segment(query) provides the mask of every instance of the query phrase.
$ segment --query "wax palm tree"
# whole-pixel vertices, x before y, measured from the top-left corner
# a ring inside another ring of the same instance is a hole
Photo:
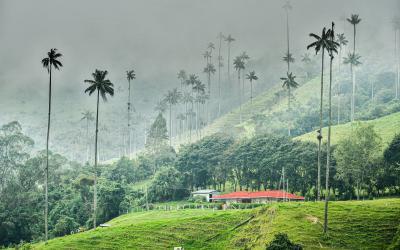
[[[86,152],[86,160],[88,163],[89,159],[89,147],[90,149],[89,142],[89,126],[90,122],[94,120],[94,113],[91,111],[84,111],[86,112],[82,112],[82,116],[81,121],[84,120],[86,120]]]
[[[235,40],[230,34],[226,37],[225,38],[226,43],[227,41],[228,53],[228,59],[227,63],[228,67],[228,80],[230,84],[230,53],[232,41],[233,43]]]
[[[339,45],[339,59],[338,61],[339,67],[338,66],[339,71],[339,75],[341,72],[342,52],[343,47],[348,44],[348,41],[343,33],[339,34],[337,34],[337,38],[336,41]],[[341,87],[340,80],[337,85],[337,99],[338,104],[337,117],[337,124],[340,124],[340,110],[341,100],[340,96],[341,92]]]
[[[247,78],[250,82],[251,88],[250,99],[252,104],[253,95],[252,92],[253,94],[253,87],[252,82],[258,80],[258,78],[255,73],[255,71],[253,71],[249,72],[246,76],[246,80]]]
[[[172,118],[172,107],[179,103],[180,100],[182,95],[181,92],[178,91],[175,87],[172,91],[168,91],[164,99],[165,101],[169,106],[169,114],[170,122],[169,131],[170,147],[172,144],[172,133],[173,129]]]
[[[221,51],[222,45],[222,40],[224,39],[224,35],[220,32],[217,37],[219,39],[218,54],[218,118],[221,114],[221,93],[221,67],[223,67]]]
[[[291,53],[285,53],[285,55],[283,57],[283,61],[287,63],[288,69],[288,73],[290,70],[290,63],[294,63],[295,61],[295,59]]]
[[[198,133],[199,119],[200,111],[199,113],[200,106],[199,99],[200,101],[199,96],[205,93],[205,85],[199,80],[197,80],[193,86],[192,88],[193,90],[196,94],[195,100],[196,104],[196,133]]]
[[[83,80],[91,85],[85,89],[85,93],[92,95],[97,90],[97,100],[96,119],[95,142],[95,154],[94,177],[94,187],[93,218],[93,222],[94,228],[96,228],[97,206],[97,167],[98,159],[97,155],[98,145],[98,136],[99,114],[99,100],[101,95],[103,101],[107,101],[107,95],[113,96],[114,92],[113,83],[108,79],[106,79],[108,72],[99,70],[96,69],[94,73],[92,73],[93,80]]]
[[[305,66],[306,76],[307,79],[311,78],[310,77],[309,66],[311,65],[312,61],[310,57],[310,54],[309,53],[305,53],[301,56],[301,60]]]
[[[244,50],[240,56],[241,60],[242,58],[243,64],[243,69],[241,70],[242,74],[242,90],[241,92],[243,102],[245,99],[245,83],[244,85],[245,77],[245,71],[246,65],[248,61],[250,58]]]
[[[331,141],[331,136],[332,114],[332,108],[331,110],[332,103],[331,98],[332,100],[332,67],[333,63],[334,55],[338,53],[337,48],[341,45],[335,41],[334,24],[332,21],[331,29],[328,32],[328,38],[330,42],[327,48],[328,53],[330,57],[330,70],[329,93],[329,98],[328,121],[328,125],[327,148],[327,159],[326,170],[325,201],[324,225],[324,233],[327,233],[328,213],[329,190],[329,173],[330,169],[331,147],[330,149]]]
[[[177,77],[180,81],[181,87],[181,91],[183,91],[183,87],[185,84],[186,79],[187,81],[187,75],[185,70],[180,70],[177,75]]]
[[[206,60],[206,64],[208,64],[211,59],[211,52],[207,50],[203,53],[203,56]]]
[[[197,75],[193,74],[191,74],[186,81],[186,85],[190,87],[191,91],[191,95],[193,99],[192,98],[191,107],[192,112],[194,109],[194,100],[193,102],[194,96],[194,89],[193,87],[200,82],[200,81]],[[191,126],[189,132],[189,139],[191,142],[191,132],[193,127],[192,124],[192,120],[193,116],[191,116],[190,125]]]
[[[288,107],[289,119],[290,119],[291,105],[291,101],[290,103],[291,97],[291,89],[296,88],[297,88],[299,84],[295,81],[296,76],[292,73],[287,73],[287,76],[285,77],[280,78],[283,82],[283,83],[282,87],[288,90]],[[291,130],[290,121],[288,123],[288,136],[291,136]]]
[[[324,68],[324,64],[325,50],[329,47],[330,47],[331,42],[329,38],[329,32],[327,32],[325,27],[324,27],[320,36],[313,33],[311,33],[308,35],[316,40],[307,46],[307,49],[314,48],[317,55],[321,50],[322,57],[321,62],[321,73],[320,96],[320,121],[317,139],[318,139],[318,166],[317,187],[317,199],[320,200],[320,193],[321,185],[320,180],[321,158],[321,149],[322,133],[323,119],[322,115],[323,101],[323,86]]]
[[[216,70],[213,64],[212,63],[208,63],[206,67],[204,68],[203,72],[207,74],[208,76],[208,94],[210,94],[211,84],[211,74],[215,74]]]
[[[396,68],[397,74],[397,79],[395,89],[395,99],[398,99],[399,97],[400,79],[400,70],[399,51],[398,38],[398,34],[400,31],[400,17],[395,17],[393,20],[393,26],[395,33],[395,41],[394,39],[395,45]]]
[[[183,126],[184,128],[183,124],[186,118],[186,115],[183,113],[181,113],[177,115],[176,118],[179,122],[179,137],[181,137],[183,130]]]
[[[345,64],[349,64],[350,66],[352,81],[352,88],[351,107],[351,121],[353,122],[355,118],[355,96],[356,84],[355,67],[361,64],[360,59],[362,57],[357,54],[351,53],[350,52],[346,58],[345,57],[343,63]]]
[[[209,49],[210,55],[212,55],[212,51],[215,50],[215,47],[214,43],[210,42],[207,46],[208,51]]]
[[[193,99],[192,95],[188,92],[185,92],[182,97],[182,101],[185,105],[185,113],[183,113],[187,116],[185,116],[186,126],[185,126],[188,130],[189,128],[189,124],[187,115],[188,111],[188,104],[193,103]]]
[[[356,44],[356,25],[360,23],[361,21],[361,19],[360,19],[358,14],[352,14],[350,18],[347,18],[347,21],[351,24],[353,25],[353,54],[357,53],[356,52],[355,50]]]
[[[51,109],[52,87],[52,68],[59,70],[63,65],[59,60],[62,56],[62,54],[56,51],[58,50],[54,48],[47,53],[47,57],[43,58],[41,62],[43,67],[46,68],[49,75],[49,86],[48,119],[47,129],[46,146],[46,157],[45,180],[45,239],[47,243],[48,237],[48,182],[49,160],[49,142],[51,118]]]
[[[241,109],[242,103],[240,87],[241,82],[240,79],[241,71],[245,68],[243,59],[239,56],[237,56],[234,61],[234,67],[235,69],[238,73],[238,88],[239,92],[240,106],[240,124],[242,121],[242,114]]]
[[[158,113],[161,113],[162,114],[166,111],[167,105],[166,101],[165,100],[164,98],[163,100],[161,100],[157,102],[155,108],[154,106],[154,110]]]
[[[290,63],[294,62],[294,57],[292,62],[291,60],[290,45],[289,36],[289,11],[292,10],[292,7],[289,1],[287,1],[283,7],[286,13],[286,20],[287,44],[287,52],[284,54],[286,54],[284,58],[287,57],[287,60],[284,61],[286,62],[288,67],[287,72],[288,74],[290,71]]]
[[[128,103],[127,101],[128,109],[127,117],[128,125],[128,138],[129,152],[128,151],[129,158],[132,151],[131,148],[131,126],[130,122],[131,110],[132,103],[131,105],[131,80],[135,79],[136,77],[134,70],[128,70],[130,71],[126,71],[126,74],[128,82]]]

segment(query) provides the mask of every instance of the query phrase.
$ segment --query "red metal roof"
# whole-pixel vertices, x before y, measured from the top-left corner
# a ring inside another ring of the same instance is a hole
[[[251,192],[241,191],[229,193],[228,194],[216,195],[213,196],[212,199],[219,199],[223,200],[230,199],[241,199],[262,198],[282,198],[295,199],[299,199],[304,200],[304,197],[288,193],[283,191],[277,190],[273,190],[269,191],[263,191]]]

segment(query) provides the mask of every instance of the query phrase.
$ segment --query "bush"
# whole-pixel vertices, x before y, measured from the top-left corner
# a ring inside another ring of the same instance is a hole
[[[289,240],[288,235],[284,233],[278,233],[277,235],[276,233],[274,240],[269,243],[269,245],[267,245],[266,250],[301,250],[303,249],[301,245],[293,243]]]
[[[67,216],[63,216],[56,224],[54,230],[54,234],[57,236],[61,236],[69,234],[73,231],[75,231],[79,226],[79,224],[75,222],[73,218]]]

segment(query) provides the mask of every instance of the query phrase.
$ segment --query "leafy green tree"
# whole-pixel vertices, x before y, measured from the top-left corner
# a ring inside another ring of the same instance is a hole
[[[249,72],[246,76],[246,80],[247,78],[250,82],[251,88],[251,94],[250,96],[251,102],[252,104],[253,94],[253,81],[259,80],[258,79],[258,78],[255,73],[255,71],[253,71]]]
[[[288,91],[288,109],[289,117],[291,114],[291,101],[290,103],[291,95],[291,89],[293,88],[297,88],[299,84],[295,81],[296,76],[292,73],[287,73],[287,77],[284,77],[280,78],[283,82],[283,83],[282,87],[287,89]],[[290,120],[288,123],[288,135],[291,136],[291,131]],[[288,118],[290,119],[292,118]]]
[[[108,72],[99,70],[96,69],[94,73],[92,73],[93,80],[84,80],[84,82],[89,83],[89,87],[85,89],[85,93],[92,95],[97,90],[97,104],[96,119],[95,142],[95,153],[94,160],[95,158],[94,173],[94,190],[93,211],[93,225],[96,229],[97,205],[97,178],[98,148],[98,136],[99,114],[99,100],[101,95],[103,101],[107,101],[107,95],[113,96],[114,92],[113,83],[108,79],[106,79]]]
[[[47,242],[48,236],[48,221],[47,223],[48,215],[48,160],[49,144],[50,128],[51,108],[52,86],[52,68],[59,70],[63,65],[62,64],[59,60],[62,56],[62,54],[57,52],[57,49],[53,48],[47,53],[47,57],[43,58],[41,62],[43,66],[47,71],[49,75],[49,91],[48,114],[47,133],[46,142],[46,146],[47,158],[45,172],[45,180],[46,178],[45,187],[45,239]]]
[[[169,166],[170,167],[165,167],[161,169],[155,175],[149,188],[149,199],[152,201],[167,201],[174,200],[178,198],[182,198],[183,195],[188,193],[186,189],[182,188],[181,177],[181,173],[173,167]]]
[[[168,139],[168,132],[165,118],[163,116],[160,112],[151,126],[149,131],[148,134],[148,139],[146,147],[150,148],[153,152],[157,152],[162,146],[165,146],[165,144]]]
[[[131,113],[132,106],[131,99],[131,80],[137,79],[136,78],[136,74],[135,76],[134,70],[128,70],[130,71],[126,71],[126,74],[128,82],[128,103],[127,101],[128,109],[127,117],[128,127],[128,143],[129,149],[128,156],[130,157],[131,152],[132,152],[131,133],[131,123],[130,125]]]
[[[74,219],[70,217],[66,216],[63,216],[56,224],[54,230],[55,237],[56,236],[61,236],[69,234],[77,229],[78,229],[79,225],[80,224],[76,223]]]
[[[307,49],[314,48],[317,55],[321,51],[322,56],[321,59],[321,74],[320,97],[320,124],[317,137],[318,141],[318,167],[317,188],[317,199],[320,200],[321,188],[320,172],[321,166],[321,145],[322,137],[323,115],[323,86],[324,80],[323,82],[324,72],[324,65],[325,51],[333,44],[330,38],[329,29],[327,32],[325,26],[322,31],[321,36],[319,36],[313,33],[311,33],[308,35],[316,40],[307,46]]]
[[[366,178],[370,177],[372,171],[371,167],[378,156],[381,148],[381,140],[375,131],[373,125],[367,125],[359,124],[351,135],[341,140],[338,144],[334,152],[334,156],[337,163],[337,178],[344,181],[352,186],[355,183],[357,199],[359,199],[362,189],[365,183]]]
[[[100,203],[99,215],[98,215],[100,223],[108,221],[120,215],[120,205],[125,195],[125,191],[120,183],[108,181],[100,178],[99,187],[100,194],[99,197],[99,205]]]

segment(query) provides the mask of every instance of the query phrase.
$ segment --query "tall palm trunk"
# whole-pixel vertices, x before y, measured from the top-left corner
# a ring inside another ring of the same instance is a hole
[[[89,118],[86,118],[86,124],[87,122],[86,127],[86,152],[87,150],[86,155],[86,161],[89,162],[89,146],[90,148],[89,143]]]
[[[356,24],[353,24],[353,52],[355,55],[356,41]]]
[[[251,91],[250,95],[251,93],[250,97],[251,103],[252,104],[253,95],[252,92],[253,94],[253,89],[252,80],[250,80],[250,85],[251,89],[250,93]]]
[[[323,48],[322,53],[322,63],[321,76],[320,95],[320,120],[318,137],[318,174],[317,179],[318,177],[317,184],[317,198],[318,202],[320,200],[321,188],[321,151],[322,135],[322,131],[323,121],[322,117],[323,105],[323,86],[324,66],[324,54],[325,50]]]
[[[340,93],[341,95],[341,91],[340,78],[337,85],[337,103],[338,101],[337,108],[337,124],[340,124],[340,116],[341,100]],[[340,77],[341,74],[341,67],[342,49],[342,45],[340,45],[339,54],[339,58],[338,63],[339,61],[338,67],[338,71]]]
[[[94,190],[93,209],[93,222],[94,228],[96,228],[97,206],[97,174],[98,154],[98,128],[99,108],[99,90],[97,90],[97,102],[96,121],[95,140],[95,156],[94,175]]]
[[[331,142],[331,130],[332,118],[331,101],[332,93],[331,95],[332,89],[332,70],[333,58],[334,58],[331,54],[330,61],[330,72],[329,93],[329,100],[328,121],[328,125],[327,146],[327,159],[326,170],[325,191],[325,202],[324,207],[325,205],[324,218],[324,233],[327,233],[328,227],[327,229],[328,223],[328,206],[330,190],[329,185],[329,180],[330,162],[331,152],[330,154],[331,148],[330,146]]]
[[[230,74],[230,52],[231,46],[229,41],[228,43],[228,80],[229,84],[231,83]]]
[[[288,119],[288,135],[290,138],[291,134],[291,89],[289,85],[288,88],[288,116],[289,114]]]
[[[218,53],[218,117],[220,117],[221,113],[221,79],[221,54],[222,40],[222,36],[220,36],[219,46]]]
[[[352,64],[350,65],[352,80],[352,88],[351,111],[351,121],[352,123],[355,119],[355,91],[356,87],[355,76],[355,70],[353,65]]]
[[[169,135],[169,146],[171,146],[172,142],[172,104],[170,104],[169,107],[169,118],[170,122],[169,126],[170,124]]]
[[[130,159],[131,149],[131,133],[130,122],[131,104],[131,88],[130,79],[128,79],[128,112],[127,116],[128,124],[128,145],[129,149],[128,156]]]
[[[400,66],[398,50],[399,50],[398,45],[397,39],[398,33],[398,29],[396,29],[395,32],[395,51],[396,61],[397,75],[397,79],[395,91],[395,99],[398,99],[399,95],[400,79]]]
[[[240,123],[242,123],[242,102],[241,87],[240,74],[240,70],[238,70],[238,85],[240,104],[239,109],[240,107]]]
[[[45,239],[47,243],[48,237],[48,183],[49,163],[49,142],[51,118],[51,106],[52,86],[52,69],[51,64],[50,62],[49,69],[49,93],[48,114],[48,124],[47,128],[46,147],[46,159],[45,180]]]

